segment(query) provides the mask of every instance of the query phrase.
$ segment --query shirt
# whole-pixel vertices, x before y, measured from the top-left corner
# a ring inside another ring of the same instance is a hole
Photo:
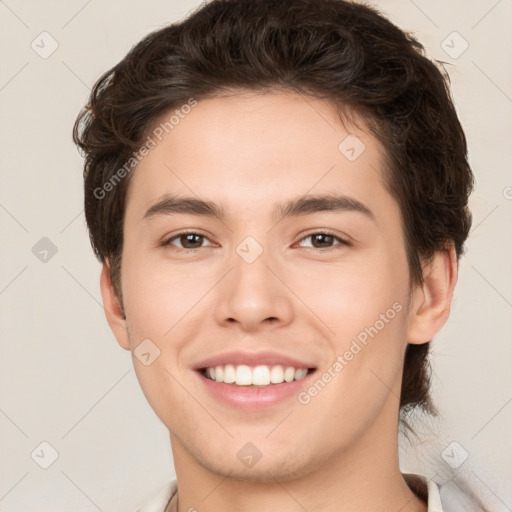
[[[172,481],[161,488],[141,507],[135,512],[164,512],[170,501],[177,492],[177,480],[173,479]],[[402,472],[402,474],[411,476],[418,479],[426,488],[428,503],[428,512],[443,512],[441,501],[439,485],[433,480],[429,479],[425,476]]]

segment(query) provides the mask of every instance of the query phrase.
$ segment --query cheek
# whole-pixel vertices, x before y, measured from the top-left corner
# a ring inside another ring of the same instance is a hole
[[[405,329],[407,322],[407,306],[409,290],[409,277],[405,255],[402,251],[389,250],[376,252],[351,261],[351,265],[319,268],[305,279],[295,281],[294,290],[321,321],[329,327],[328,340],[332,364],[341,355],[343,370],[338,364],[332,392],[339,398],[344,397],[348,408],[364,402],[368,405],[383,398],[399,374],[406,344]]]
[[[207,279],[199,278],[197,274],[186,270],[184,265],[179,268],[168,263],[158,263],[150,262],[140,253],[126,251],[129,253],[123,263],[123,292],[125,296],[125,306],[129,329],[133,363],[137,378],[147,401],[164,424],[171,425],[177,421],[172,416],[172,411],[180,410],[180,422],[187,422],[190,412],[190,397],[180,384],[186,377],[186,371],[180,364],[180,356],[187,345],[187,341],[193,338],[197,319],[194,315],[194,306],[201,307],[200,299],[206,294],[211,285]],[[148,339],[155,345],[149,351],[155,350],[158,355],[151,364],[145,365],[137,357],[137,348],[142,341]]]
[[[381,325],[380,316],[389,312],[384,321],[390,318],[395,323],[401,323],[405,314],[405,303],[408,299],[409,289],[409,276],[405,254],[401,251],[391,249],[386,251],[373,251],[361,252],[343,262],[327,264],[320,262],[307,262],[287,269],[283,278],[314,315],[331,328],[330,336],[341,342],[354,337],[361,331],[377,322]],[[396,314],[398,309],[402,310],[402,314]]]
[[[308,293],[308,303],[317,316],[331,329],[327,340],[330,359],[318,378],[329,383],[315,385],[314,389],[307,390],[303,399],[310,402],[306,408],[312,417],[323,418],[326,425],[333,425],[343,438],[350,439],[361,429],[370,425],[388,400],[392,402],[399,399],[399,382],[405,345],[406,305],[408,289],[407,272],[400,276],[392,276],[384,264],[362,269],[351,268],[351,272],[330,272],[323,287],[310,287],[309,291],[304,288],[301,293]]]
[[[208,280],[203,276],[199,277],[197,272],[185,265],[176,266],[171,263],[166,263],[150,261],[141,254],[131,253],[126,259],[123,268],[123,291],[125,299],[125,307],[127,316],[130,320],[134,332],[144,329],[144,333],[137,332],[147,337],[162,338],[180,322],[181,329],[181,319],[186,319],[187,314],[208,290]]]

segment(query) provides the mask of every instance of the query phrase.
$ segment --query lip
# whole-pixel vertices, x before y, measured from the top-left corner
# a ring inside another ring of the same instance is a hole
[[[256,386],[238,386],[214,381],[208,378],[198,369],[194,373],[210,395],[222,404],[239,409],[247,411],[252,411],[261,410],[272,406],[298,395],[302,388],[309,387],[312,379],[317,374],[316,370],[309,372],[303,379],[260,387]]]
[[[206,368],[229,364],[235,365],[243,365],[252,366],[265,365],[270,366],[275,365],[290,366],[298,369],[302,368],[311,369],[316,369],[316,365],[311,363],[282,354],[268,351],[252,352],[233,351],[220,354],[204,359],[193,367],[194,370],[200,370]]]

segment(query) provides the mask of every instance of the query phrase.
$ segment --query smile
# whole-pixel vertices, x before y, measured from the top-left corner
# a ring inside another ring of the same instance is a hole
[[[301,379],[305,378],[309,370],[306,368],[296,368],[289,366],[275,365],[271,366],[265,365],[260,365],[252,367],[247,365],[235,365],[227,364],[203,369],[202,372],[205,377],[213,381],[238,386],[259,386],[261,387],[274,385]]]

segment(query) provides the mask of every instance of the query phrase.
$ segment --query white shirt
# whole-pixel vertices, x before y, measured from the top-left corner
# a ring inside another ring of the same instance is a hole
[[[164,486],[156,493],[142,506],[135,512],[165,512],[165,509],[171,499],[177,491],[177,480],[173,479],[172,481]],[[439,485],[435,481],[421,475],[417,475],[425,484],[427,486],[428,498],[428,512],[443,512],[441,501]]]

